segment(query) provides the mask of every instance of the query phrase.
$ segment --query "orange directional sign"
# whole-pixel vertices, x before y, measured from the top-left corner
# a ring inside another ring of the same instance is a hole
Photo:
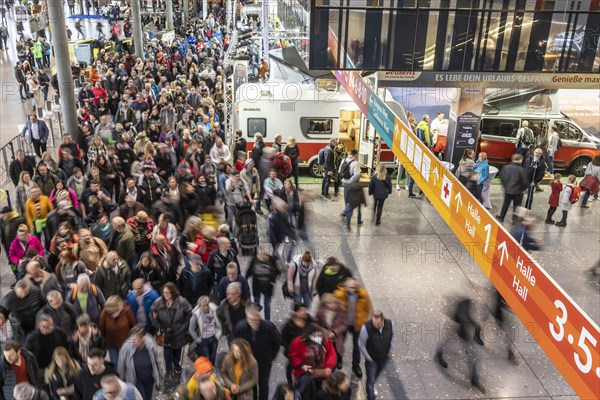
[[[357,103],[364,114],[416,182],[420,188],[510,306],[579,397],[583,399],[600,399],[600,329],[514,239],[416,136],[411,130],[368,86],[358,73],[346,71],[333,71],[336,77]]]

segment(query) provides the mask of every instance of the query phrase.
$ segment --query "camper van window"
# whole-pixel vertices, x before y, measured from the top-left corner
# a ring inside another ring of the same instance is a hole
[[[331,135],[333,131],[333,120],[331,119],[301,117],[300,121],[303,134],[308,135]]]
[[[247,123],[247,131],[248,137],[253,137],[255,133],[261,133],[265,138],[267,135],[267,122],[266,118],[248,118]]]
[[[577,127],[570,123],[566,121],[562,120],[555,120],[554,123],[558,129],[559,137],[564,140],[571,140],[578,141],[582,139],[582,133]]]
[[[515,137],[519,124],[519,120],[495,119],[483,119],[482,124],[481,133],[484,135],[489,135],[505,137]]]

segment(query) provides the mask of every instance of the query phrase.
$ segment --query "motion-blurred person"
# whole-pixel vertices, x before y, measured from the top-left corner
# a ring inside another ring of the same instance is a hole
[[[258,382],[259,372],[257,362],[247,341],[243,339],[234,339],[229,345],[230,352],[224,358],[221,368],[221,376],[225,385],[230,391],[236,400],[253,400],[253,390]]]
[[[254,395],[259,400],[269,400],[269,382],[273,361],[277,355],[280,345],[280,334],[277,328],[272,322],[263,320],[262,319],[258,310],[255,306],[251,305],[245,308],[246,318],[238,323],[234,330],[233,337],[238,338],[245,339],[250,345],[257,362],[259,375],[257,391],[258,395]]]
[[[263,246],[259,246],[256,256],[251,261],[246,274],[246,279],[252,279],[252,288],[253,304],[262,310],[264,307],[264,312],[265,320],[270,321],[271,313],[271,302],[273,295],[273,291],[277,278],[281,273],[276,263],[276,259],[268,253]],[[261,306],[261,295],[263,299],[263,303]]]
[[[468,366],[471,385],[485,394],[486,392],[479,379],[477,370],[478,352],[477,345],[483,344],[480,337],[480,327],[471,316],[472,310],[472,301],[469,299],[463,299],[458,302],[453,318],[458,325],[457,332],[459,339],[459,343],[467,355],[468,359]],[[445,346],[454,338],[446,337],[444,341],[437,346],[436,353],[436,360],[443,368],[447,368],[448,364],[444,358],[443,354]]]
[[[123,344],[119,352],[119,360],[117,370],[120,376],[128,383],[135,385],[144,400],[149,400],[153,399],[154,386],[161,382],[165,374],[165,367],[162,349],[157,345],[152,336],[147,333],[143,325],[137,325],[132,329],[129,337]]]

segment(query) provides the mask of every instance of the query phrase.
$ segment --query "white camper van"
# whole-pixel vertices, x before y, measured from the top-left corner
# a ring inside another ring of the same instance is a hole
[[[300,167],[308,167],[311,174],[316,177],[322,175],[322,171],[318,164],[318,153],[333,137],[341,140],[345,145],[347,150],[355,149],[359,151],[359,160],[363,166],[374,167],[377,155],[377,144],[372,129],[366,130],[365,134],[361,135],[361,113],[351,97],[342,89],[338,89],[337,85],[323,86],[318,88],[314,85],[279,82],[269,82],[267,83],[249,83],[241,85],[236,91],[236,101],[234,111],[234,129],[241,129],[248,143],[246,151],[251,152],[254,142],[254,134],[258,132],[264,135],[266,144],[272,143],[276,134],[281,134],[284,143],[291,136],[295,137],[300,153]],[[379,156],[381,161],[389,163],[390,167],[394,166],[394,155],[387,145],[383,144]]]

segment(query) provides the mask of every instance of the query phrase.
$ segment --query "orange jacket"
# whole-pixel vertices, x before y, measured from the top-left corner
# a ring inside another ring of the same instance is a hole
[[[27,223],[30,228],[34,229],[35,225],[34,221],[38,219],[36,208],[35,201],[30,197],[25,203],[25,214]],[[45,219],[47,216],[54,208],[48,196],[40,195],[39,200],[41,208],[41,216],[39,219]]]
[[[372,310],[372,304],[368,292],[364,288],[360,287],[358,289],[358,298],[355,307],[355,321],[354,326],[355,332],[360,332],[362,325],[368,321],[371,316]],[[340,284],[334,293],[334,296],[339,299],[346,309],[348,311],[348,297],[347,292],[343,284]]]

